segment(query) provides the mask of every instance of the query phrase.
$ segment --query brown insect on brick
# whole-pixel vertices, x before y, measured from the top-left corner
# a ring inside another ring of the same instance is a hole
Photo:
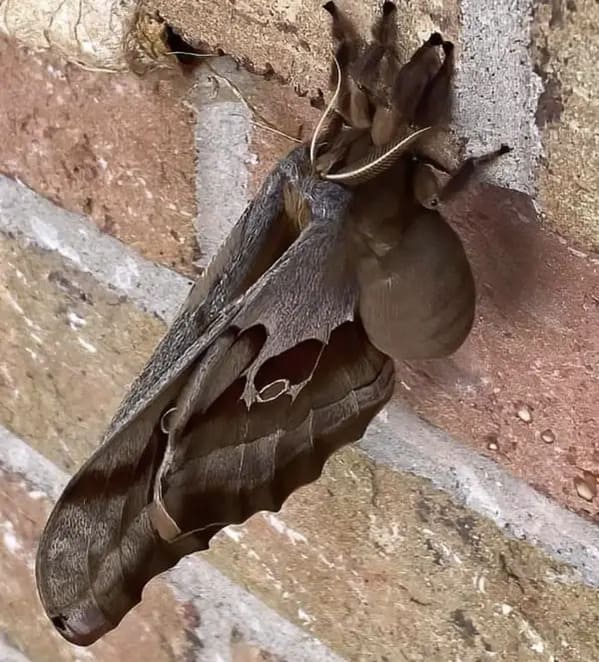
[[[273,169],[208,269],[194,285],[180,313],[124,399],[97,450],[70,481],[49,517],[39,544],[36,572],[41,601],[60,634],[75,644],[89,645],[112,629],[139,602],[146,583],[190,553],[207,549],[212,537],[226,525],[241,523],[260,510],[277,511],[291,492],[319,477],[326,459],[340,447],[361,438],[371,420],[391,397],[394,385],[394,359],[447,357],[463,343],[474,321],[475,284],[462,243],[439,211],[441,202],[463,186],[481,161],[493,159],[508,150],[504,147],[480,159],[470,159],[454,174],[419,151],[420,137],[444,130],[450,117],[454,46],[435,32],[403,66],[398,60],[395,4],[385,1],[367,43],[331,1],[324,8],[331,14],[336,53],[332,77],[335,93],[311,142],[295,149]]]

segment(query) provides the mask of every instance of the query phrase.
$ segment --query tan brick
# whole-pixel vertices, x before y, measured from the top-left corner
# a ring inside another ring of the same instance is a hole
[[[547,166],[539,170],[539,198],[547,224],[569,239],[578,242],[595,252],[599,250],[599,195],[599,151],[597,147],[597,132],[599,125],[599,108],[595,101],[599,95],[599,82],[596,75],[596,62],[599,51],[596,38],[596,27],[599,20],[599,5],[591,0],[576,0],[576,2],[540,4],[536,7],[534,44],[537,68],[544,80],[545,91],[541,97],[537,119],[542,131]]]
[[[281,513],[256,516],[229,536],[221,533],[208,556],[219,567],[284,614],[353,661],[388,660],[457,660],[471,662],[490,658],[516,662],[557,659],[570,662],[594,660],[599,641],[594,624],[599,615],[598,591],[578,585],[572,572],[524,542],[509,541],[497,527],[467,509],[457,506],[446,494],[433,490],[427,481],[376,466],[355,451],[345,450],[333,457],[319,482],[299,491],[288,500]]]
[[[90,276],[67,267],[59,256],[32,248],[24,249],[14,240],[0,237],[0,422],[27,439],[49,457],[67,469],[74,469],[97,445],[99,437],[119,402],[128,383],[145,362],[165,326],[152,316],[144,314],[101,286]]]

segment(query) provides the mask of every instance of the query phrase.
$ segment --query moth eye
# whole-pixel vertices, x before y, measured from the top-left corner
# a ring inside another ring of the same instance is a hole
[[[430,202],[431,207],[437,207],[439,203],[439,201],[437,197],[433,197]]]
[[[288,379],[277,379],[277,380],[265,386],[257,393],[257,401],[263,403],[272,401],[276,399],[287,392],[290,386],[290,383]]]

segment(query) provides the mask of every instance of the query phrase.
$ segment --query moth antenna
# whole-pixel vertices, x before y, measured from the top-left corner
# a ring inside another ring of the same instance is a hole
[[[167,51],[163,54],[168,55],[180,55],[192,57],[199,58],[220,57],[217,53],[197,53],[181,51]]]
[[[360,160],[357,165],[350,170],[345,169],[333,174],[326,175],[324,179],[352,185],[357,185],[366,182],[380,174],[390,167],[402,152],[425,133],[429,131],[432,127],[424,127],[401,139],[381,154],[379,149]]]
[[[340,65],[336,57],[333,58],[337,71],[337,84],[336,89],[332,97],[324,111],[316,127],[310,143],[310,162],[313,169],[315,165],[315,157],[317,140],[322,130],[324,123],[336,104],[341,90],[341,80],[342,78]]]

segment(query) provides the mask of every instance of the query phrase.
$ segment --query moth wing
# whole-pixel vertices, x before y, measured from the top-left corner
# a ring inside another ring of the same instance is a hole
[[[327,458],[336,449],[361,437],[370,421],[389,398],[393,389],[393,361],[373,347],[356,315],[357,287],[348,258],[348,235],[342,217],[310,224],[301,241],[294,245],[260,287],[253,290],[231,324],[241,332],[219,366],[219,375],[231,375],[217,397],[208,398],[209,405],[188,418],[165,476],[164,505],[167,514],[177,524],[178,536],[195,535],[199,549],[204,549],[215,532],[229,524],[241,522],[260,510],[278,510],[292,491],[318,477]],[[309,264],[309,270],[298,267]]]
[[[169,516],[175,521],[182,543],[188,535],[194,537],[199,549],[206,549],[211,537],[225,525],[241,523],[260,510],[277,511],[292,492],[318,478],[326,461],[335,450],[362,437],[368,424],[392,395],[394,373],[392,361],[373,347],[359,322],[346,322],[334,330],[320,353],[318,346],[308,343],[294,347],[268,369],[267,386],[278,386],[291,382],[291,388],[283,386],[275,398],[253,402],[248,408],[243,400],[244,376],[240,376],[204,413],[193,418],[183,434],[165,481],[164,504]],[[297,394],[293,394],[293,379],[303,380],[306,366],[313,366],[316,353],[320,355],[311,376]]]
[[[290,172],[306,158],[306,148],[298,148],[272,172],[235,226],[206,272],[191,289],[178,315],[126,395],[96,451],[69,482],[49,517],[39,543],[36,564],[36,578],[40,596],[56,626],[65,636],[77,641],[93,641],[107,625],[93,598],[86,607],[79,599],[85,589],[85,577],[94,577],[102,566],[105,576],[119,577],[130,560],[145,557],[148,578],[170,565],[171,548],[157,549],[150,543],[154,535],[143,512],[164,450],[164,440],[160,430],[160,419],[165,409],[180,390],[203,354],[219,337],[240,305],[239,300],[289,247],[298,233],[284,214],[283,193]],[[130,533],[130,548],[123,556],[113,541],[121,539],[126,522]],[[56,605],[81,605],[69,613],[69,620]],[[142,589],[131,578],[130,590],[135,594]],[[118,552],[118,559],[110,550]]]
[[[371,418],[391,395],[394,369],[389,359],[373,348],[354,316],[357,304],[357,284],[342,267],[346,250],[342,207],[316,218],[283,255],[251,285],[238,305],[226,306],[192,348],[203,348],[164,386],[139,415],[117,427],[70,482],[49,518],[38,549],[37,582],[43,605],[62,635],[74,643],[88,645],[116,626],[141,597],[144,585],[154,576],[177,563],[182,556],[206,548],[211,537],[225,525],[242,521],[261,508],[278,508],[291,491],[318,476],[327,457],[338,446],[360,437]],[[168,435],[159,422],[166,407],[175,407]]]
[[[247,207],[203,275],[192,286],[178,314],[146,365],[129,389],[105,434],[105,439],[137,416],[177,375],[182,373],[205,346],[203,336],[213,328],[217,328],[238,299],[273,265],[298,236],[299,231],[285,214],[283,191],[290,177],[307,158],[307,150],[303,146],[294,150],[270,173],[260,190]]]
[[[378,256],[372,255],[362,260],[359,270],[360,294],[359,310],[367,333],[372,343],[380,350],[397,360],[435,358],[450,355],[463,343],[473,324],[475,308],[475,286],[470,266],[461,241],[458,236],[440,214],[432,211],[422,211],[402,230],[398,223],[394,242],[390,242],[390,249]]]

